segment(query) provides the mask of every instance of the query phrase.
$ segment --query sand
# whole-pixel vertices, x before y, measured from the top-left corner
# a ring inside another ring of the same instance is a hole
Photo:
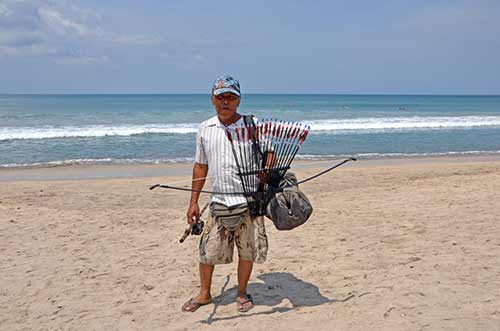
[[[181,313],[180,308],[198,289],[197,255],[198,237],[189,237],[182,245],[178,241],[185,227],[185,215],[189,194],[175,191],[147,189],[150,184],[185,180],[188,176],[174,166],[167,167],[164,177],[134,177],[148,172],[141,168],[122,178],[92,178],[92,167],[85,169],[85,179],[64,179],[64,168],[50,169],[38,177],[25,170],[0,170],[0,274],[0,330],[265,330],[500,330],[500,160],[496,158],[447,158],[443,159],[362,161],[348,165],[301,187],[316,207],[313,216],[305,225],[290,232],[278,232],[267,222],[270,246],[268,262],[255,266],[249,287],[257,306],[246,314],[237,314],[235,304],[236,264],[217,266],[213,278],[214,304],[202,307],[196,313]],[[299,167],[299,178],[313,173],[324,165]]]

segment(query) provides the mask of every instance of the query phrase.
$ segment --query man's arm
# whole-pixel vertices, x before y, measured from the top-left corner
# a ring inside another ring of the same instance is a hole
[[[205,178],[208,172],[208,164],[194,163],[193,169],[192,180],[192,190],[202,190],[205,182]],[[194,220],[198,221],[200,212],[198,201],[201,192],[192,191],[189,206],[187,213],[187,221],[190,225]]]

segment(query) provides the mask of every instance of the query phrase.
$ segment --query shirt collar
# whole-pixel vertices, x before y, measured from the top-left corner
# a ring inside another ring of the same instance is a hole
[[[243,116],[241,115],[240,114],[240,118],[236,121],[228,125],[227,126],[222,123],[218,117],[219,116],[215,116],[215,126],[223,128],[228,128],[233,126],[240,125],[243,120]]]

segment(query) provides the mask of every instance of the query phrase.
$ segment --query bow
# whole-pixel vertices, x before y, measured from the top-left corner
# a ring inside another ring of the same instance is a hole
[[[351,157],[335,164],[328,168],[303,180],[299,181],[295,184],[287,184],[280,186],[276,188],[270,187],[268,188],[268,192],[278,192],[284,189],[289,187],[307,182],[323,175],[339,167],[348,162],[358,160],[355,158]],[[148,189],[152,190],[158,188],[170,189],[182,191],[195,192],[212,194],[233,195],[248,195],[248,192],[221,192],[206,190],[196,190],[188,188],[179,187],[165,184],[155,184]]]

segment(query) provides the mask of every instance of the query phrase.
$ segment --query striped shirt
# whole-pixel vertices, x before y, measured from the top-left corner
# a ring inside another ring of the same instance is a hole
[[[195,163],[208,164],[208,175],[211,179],[212,183],[212,191],[217,192],[243,192],[243,187],[238,172],[238,168],[233,153],[232,147],[226,133],[227,128],[233,128],[244,124],[243,116],[237,121],[227,126],[220,122],[219,117],[215,116],[201,123],[197,134],[196,143],[196,150]],[[247,203],[246,198],[242,195],[212,194],[212,201],[220,203],[230,207],[238,204]]]

